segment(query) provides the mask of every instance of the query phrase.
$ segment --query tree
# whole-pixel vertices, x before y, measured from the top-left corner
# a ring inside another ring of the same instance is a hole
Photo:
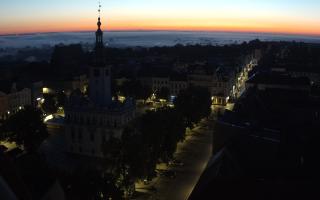
[[[128,172],[128,166],[126,162],[123,162],[124,158],[123,153],[123,148],[122,141],[119,139],[112,136],[107,140],[109,141],[104,141],[102,145],[102,150],[106,160],[109,164],[111,168],[110,170],[113,178],[115,180],[115,184],[119,190],[120,189],[126,196],[130,196],[133,193],[134,189],[134,184],[132,176]]]
[[[185,124],[184,126],[182,115],[174,109],[168,108],[163,108],[157,111],[160,119],[158,126],[159,127],[161,127],[161,133],[162,137],[163,137],[160,151],[160,155],[159,159],[163,162],[168,163],[172,158],[173,160],[173,156],[176,151],[178,142],[179,142],[185,139]]]
[[[150,87],[143,85],[140,81],[136,80],[129,80],[131,81],[126,81],[120,88],[120,93],[125,96],[128,97],[132,97],[136,99],[141,99],[145,100],[149,97],[151,96],[152,91]]]
[[[190,128],[194,128],[194,124],[198,123],[201,119],[205,117],[209,117],[209,116],[211,112],[211,99],[209,91],[205,88],[192,86],[185,90],[180,92],[174,103],[177,110],[181,113],[185,120],[186,126]]]
[[[74,199],[85,200],[90,199],[101,200],[105,200],[110,198],[115,199],[122,199],[122,193],[119,189],[115,184],[116,181],[113,175],[109,174],[105,174],[99,171],[90,169],[78,169],[69,177],[69,181],[68,185],[70,185],[70,189],[67,194],[68,199]]]
[[[168,100],[170,95],[170,91],[169,88],[165,87],[162,87],[158,93],[157,94],[157,98],[159,99],[163,99]]]
[[[66,101],[67,103],[67,98],[66,94],[62,91],[60,91],[56,96],[56,102],[57,100],[56,105],[58,107],[65,107]]]
[[[174,109],[168,108],[163,108],[156,111],[150,111],[143,115],[132,124],[125,129],[122,136],[122,151],[123,161],[134,179],[150,179],[154,177],[157,163],[162,162],[168,162],[172,159],[177,147],[178,142],[184,139],[185,135],[185,128],[181,114]]]
[[[10,116],[6,122],[5,120],[4,128],[7,133],[9,141],[14,142],[18,145],[23,145],[27,152],[32,152],[36,151],[45,138],[47,138],[48,134],[46,126],[43,122],[42,115],[41,111],[30,106],[26,106],[25,108],[19,111],[15,114]]]
[[[122,153],[123,158],[122,162],[129,167],[129,173],[132,179],[145,179],[154,176],[155,164],[150,160],[152,159],[151,155],[152,155],[150,144],[147,143],[144,135],[138,130],[140,125],[141,120],[139,119],[131,125],[125,128],[122,137],[122,147],[123,155]]]
[[[145,85],[142,85],[140,82],[140,86],[137,88],[136,99],[148,100],[147,99],[151,96],[152,92],[152,89],[149,87]]]
[[[57,112],[57,106],[56,101],[54,95],[50,94],[45,94],[44,96],[44,100],[45,98],[43,105],[42,103],[42,108],[44,112],[48,114],[52,114]]]

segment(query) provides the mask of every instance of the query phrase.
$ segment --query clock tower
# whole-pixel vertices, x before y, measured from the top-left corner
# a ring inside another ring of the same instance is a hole
[[[101,29],[101,21],[100,16],[99,16],[97,24],[98,28],[96,32],[96,40],[94,56],[94,60],[93,64],[90,68],[89,81],[89,94],[90,100],[96,105],[94,106],[103,107],[107,107],[112,102],[111,89],[111,78],[110,67],[106,63],[104,47],[103,40],[103,33]]]

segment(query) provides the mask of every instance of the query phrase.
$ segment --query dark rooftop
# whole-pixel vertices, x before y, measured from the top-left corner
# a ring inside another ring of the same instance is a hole
[[[310,81],[308,78],[304,77],[294,78],[287,75],[280,74],[276,73],[257,73],[248,80],[247,83],[260,84],[274,84],[281,85],[300,86],[308,86],[310,85]]]
[[[7,94],[11,93],[11,90],[13,86],[13,84],[15,84],[13,81],[5,80],[0,80],[0,92],[3,92]],[[20,84],[16,84],[16,90],[17,89],[19,91],[23,89],[22,85]]]

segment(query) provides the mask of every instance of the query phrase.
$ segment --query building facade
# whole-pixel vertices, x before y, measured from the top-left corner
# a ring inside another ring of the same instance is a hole
[[[7,94],[6,94],[2,92],[0,92],[0,120],[6,119],[6,118],[8,115],[9,108],[8,105],[8,99]]]
[[[180,92],[181,91],[187,89],[188,85],[188,82],[185,80],[178,80],[172,79],[171,81],[170,79],[169,86],[170,94],[173,96],[177,96]]]
[[[23,107],[28,105],[32,105],[31,94],[31,89],[27,88],[19,87],[18,88],[16,83],[13,83],[7,82],[2,84],[2,88],[0,92],[0,119],[7,119],[10,114],[14,113]]]

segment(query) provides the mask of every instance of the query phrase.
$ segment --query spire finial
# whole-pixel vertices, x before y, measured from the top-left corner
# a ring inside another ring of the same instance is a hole
[[[96,63],[100,65],[103,65],[104,61],[103,48],[104,50],[103,39],[103,31],[101,29],[101,21],[100,17],[101,11],[101,1],[99,0],[99,10],[98,8],[99,15],[97,24],[98,28],[96,32],[96,44],[95,48],[96,54]]]
[[[102,8],[101,3],[101,1],[99,0],[99,8],[98,9],[99,17],[100,19],[101,11],[101,6]]]
[[[98,13],[99,17],[98,15],[98,21],[97,26],[98,24],[98,30],[100,30],[101,24],[101,9],[102,5],[101,7],[101,1],[99,0],[99,4]]]

